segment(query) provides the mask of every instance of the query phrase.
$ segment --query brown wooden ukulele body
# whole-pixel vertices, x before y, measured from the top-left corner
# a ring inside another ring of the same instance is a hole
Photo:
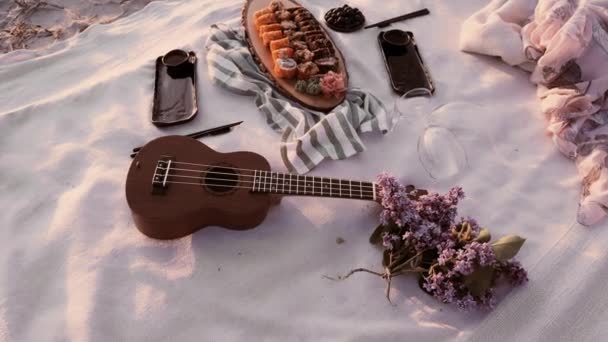
[[[159,239],[171,239],[186,236],[206,226],[212,225],[240,230],[253,228],[263,221],[270,207],[286,195],[338,198],[375,201],[379,198],[377,184],[370,182],[313,176],[305,176],[271,171],[269,164],[265,158],[255,153],[247,152],[219,153],[196,140],[182,136],[169,136],[156,139],[143,146],[134,159],[128,173],[126,183],[126,198],[137,228],[147,236]]]
[[[171,239],[186,236],[206,226],[215,225],[240,230],[253,228],[263,221],[271,205],[276,202],[276,198],[267,193],[253,193],[247,185],[251,182],[248,172],[237,172],[241,170],[270,170],[270,166],[266,159],[258,154],[250,152],[219,153],[196,140],[181,136],[168,136],[154,140],[143,147],[138,153],[129,170],[126,182],[126,197],[137,228],[144,234],[150,237],[160,239]],[[169,169],[173,180],[176,176],[183,175],[179,179],[182,183],[168,183],[163,187],[153,187],[153,176],[159,172],[158,163],[161,156],[166,156],[173,161]],[[228,174],[223,181],[204,180],[210,170]],[[230,187],[225,184],[243,184],[238,186]],[[182,161],[189,164],[174,163]]]

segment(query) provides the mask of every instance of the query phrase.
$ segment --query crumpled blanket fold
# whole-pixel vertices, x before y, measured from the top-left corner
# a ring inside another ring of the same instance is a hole
[[[577,221],[586,226],[595,224],[608,214],[608,105],[606,98],[608,91],[608,0],[495,0],[463,22],[459,45],[463,51],[501,57],[503,61],[531,72],[530,80],[538,86],[537,94],[541,102],[541,110],[548,119],[548,129],[558,149],[569,158],[575,161],[582,184]]]

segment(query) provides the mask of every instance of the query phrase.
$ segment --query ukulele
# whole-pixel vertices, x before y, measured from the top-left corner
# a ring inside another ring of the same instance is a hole
[[[204,227],[212,225],[239,230],[251,229],[260,224],[266,216],[269,209],[281,196],[288,195],[346,198],[374,201],[378,198],[378,188],[375,183],[313,176],[303,176],[271,171],[268,161],[260,155],[252,152],[219,153],[197,140],[183,136],[167,136],[153,140],[142,147],[133,160],[126,179],[126,198],[136,226],[144,234],[155,239],[175,239],[191,234]]]

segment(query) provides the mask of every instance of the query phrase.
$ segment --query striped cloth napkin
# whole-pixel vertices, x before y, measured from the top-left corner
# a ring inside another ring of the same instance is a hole
[[[212,25],[209,38],[206,45],[209,76],[214,83],[236,94],[254,97],[256,106],[265,115],[268,125],[276,131],[283,134],[280,146],[282,159],[289,171],[302,174],[311,170],[326,158],[335,160],[347,158],[365,150],[365,146],[361,140],[360,132],[380,132],[385,133],[390,129],[387,114],[381,101],[368,92],[352,88],[347,91],[346,100],[327,114],[306,109],[288,100],[275,89],[267,76],[255,63],[247,45],[243,29],[236,30],[225,26]]]

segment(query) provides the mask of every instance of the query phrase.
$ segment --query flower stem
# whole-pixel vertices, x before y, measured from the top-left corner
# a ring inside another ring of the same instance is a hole
[[[390,298],[391,284],[392,279],[392,275],[390,270],[387,266],[385,269],[384,277],[385,276],[387,282],[386,297],[389,303],[392,304],[393,304]]]
[[[407,260],[399,264],[395,267],[391,267],[396,265],[389,265],[389,268],[394,272],[402,268],[407,264],[411,262],[416,258],[420,256],[425,252],[427,251],[426,249],[420,252],[418,252],[418,253]]]
[[[360,272],[365,272],[373,274],[379,276],[383,278],[386,277],[386,274],[373,271],[368,269],[362,268],[358,268],[350,271],[347,275],[343,276],[338,276],[338,278],[336,278],[325,275],[322,277],[332,280],[336,281],[339,280],[344,280],[350,277],[352,274]]]
[[[417,267],[413,269],[403,270],[398,271],[400,272],[393,273],[392,272],[391,277],[394,277],[408,273],[417,273],[429,271],[426,269],[418,267]]]

